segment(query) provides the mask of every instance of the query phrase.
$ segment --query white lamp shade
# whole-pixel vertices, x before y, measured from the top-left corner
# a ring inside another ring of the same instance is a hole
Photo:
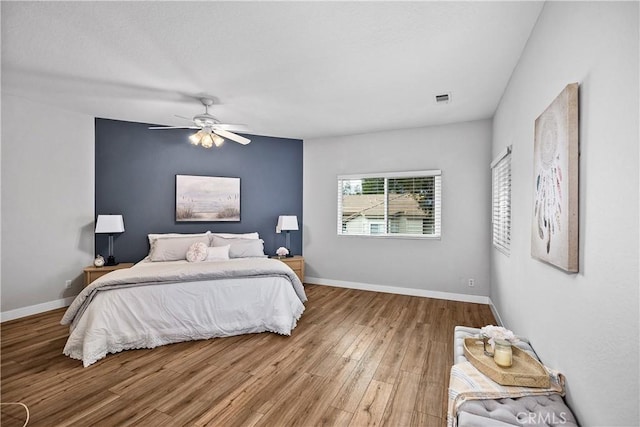
[[[121,233],[125,231],[123,217],[122,215],[98,215],[96,223],[95,233]]]
[[[276,233],[280,233],[282,231],[299,230],[298,225],[297,216],[293,215],[283,215],[279,216],[278,221],[276,228]]]

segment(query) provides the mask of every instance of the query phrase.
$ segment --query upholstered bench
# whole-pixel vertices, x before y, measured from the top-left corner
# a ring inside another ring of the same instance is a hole
[[[507,398],[491,400],[470,400],[461,404],[458,410],[457,425],[461,427],[491,427],[536,426],[563,427],[578,426],[577,422],[573,414],[559,394],[544,396],[528,396],[516,398]],[[465,337],[478,336],[480,329],[457,326],[454,332],[454,364],[467,361],[464,354],[463,343]],[[528,341],[520,336],[520,342],[515,345],[525,351],[538,360],[539,359]]]

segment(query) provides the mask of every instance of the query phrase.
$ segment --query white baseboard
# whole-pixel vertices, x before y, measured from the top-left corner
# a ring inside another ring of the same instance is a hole
[[[52,301],[16,309],[7,311],[0,313],[0,321],[2,322],[41,313],[52,310],[69,306],[75,297],[68,297],[66,298]]]
[[[489,297],[484,296],[461,294],[410,288],[389,286],[364,283],[327,279],[305,276],[305,283],[321,285],[325,285],[345,288],[379,292],[424,297],[482,304],[490,304]]]
[[[489,305],[493,315],[494,315],[495,318],[498,326],[504,326],[504,324],[497,309],[496,308],[492,300],[489,297]]]

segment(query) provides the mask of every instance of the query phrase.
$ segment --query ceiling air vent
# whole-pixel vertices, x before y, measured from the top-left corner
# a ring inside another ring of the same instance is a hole
[[[451,100],[451,93],[443,93],[445,94],[440,94],[435,96],[435,100],[437,104],[446,104],[450,102]]]

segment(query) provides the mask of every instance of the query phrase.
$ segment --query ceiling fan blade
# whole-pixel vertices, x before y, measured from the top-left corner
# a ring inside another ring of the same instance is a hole
[[[230,131],[236,130],[240,130],[241,128],[245,128],[248,126],[244,124],[219,123],[216,123],[214,126],[215,129],[220,129]]]
[[[187,120],[191,122],[193,121],[193,118],[189,118],[184,116],[178,115],[173,115],[176,117],[182,119]]]
[[[193,126],[152,126],[147,129],[157,130],[168,129],[200,129],[199,127]]]
[[[252,141],[249,139],[236,134],[223,129],[215,128],[214,127],[213,132],[222,137],[239,143],[245,145],[250,143]]]

